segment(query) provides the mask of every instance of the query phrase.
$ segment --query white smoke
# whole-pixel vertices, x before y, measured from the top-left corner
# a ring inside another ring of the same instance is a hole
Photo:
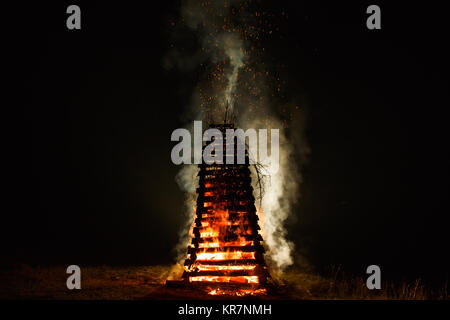
[[[225,53],[230,62],[231,70],[228,74],[227,81],[227,85],[224,96],[225,97],[225,101],[230,111],[233,111],[234,105],[234,95],[236,88],[237,81],[240,68],[244,65],[245,56],[242,48],[244,44],[237,34],[232,34],[228,33],[222,35],[222,40],[221,42],[224,48]]]
[[[258,169],[263,176],[263,187],[262,194],[260,194],[256,169],[252,170],[252,181],[255,192],[256,198],[261,200],[255,204],[260,207],[259,213],[261,226],[263,233],[263,237],[268,249],[266,256],[273,272],[279,274],[287,267],[293,264],[293,257],[294,245],[291,241],[287,240],[287,232],[285,226],[286,221],[292,214],[293,207],[299,196],[299,187],[302,180],[300,172],[300,168],[301,162],[296,158],[300,155],[303,159],[307,153],[297,149],[298,144],[294,144],[286,136],[286,132],[282,128],[282,123],[270,110],[269,104],[262,104],[261,107],[265,109],[261,114],[262,116],[255,115],[252,120],[248,117],[246,112],[241,113],[241,125],[246,128],[264,128],[269,130],[275,128],[280,129],[279,140],[279,167],[277,172],[274,172],[275,166],[270,164],[262,168]],[[302,140],[301,144],[306,143]]]

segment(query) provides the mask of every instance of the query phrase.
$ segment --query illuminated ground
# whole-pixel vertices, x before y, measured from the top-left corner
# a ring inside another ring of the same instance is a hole
[[[94,267],[86,267],[80,266],[82,270],[82,289],[70,291],[66,287],[67,274],[64,267],[31,267],[24,264],[7,270],[1,270],[0,279],[0,299],[181,299],[224,299],[224,296],[216,297],[199,292],[185,289],[166,288],[163,284],[169,272],[170,268],[166,266],[135,267],[110,267],[106,266]],[[328,279],[316,275],[290,271],[284,278],[285,285],[281,287],[274,293],[256,297],[258,299],[425,299],[429,298],[440,299],[448,299],[448,294],[445,288],[433,291],[429,290],[419,282],[406,283],[395,286],[389,284],[385,284],[386,289],[375,292],[366,289],[363,279],[354,278],[343,281],[336,281],[332,278]],[[248,296],[243,299],[256,299]]]

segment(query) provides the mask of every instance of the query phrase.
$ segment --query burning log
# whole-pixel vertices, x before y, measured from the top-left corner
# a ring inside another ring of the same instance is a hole
[[[187,250],[187,258],[184,263],[183,284],[197,285],[215,284],[226,287],[235,285],[242,286],[248,285],[255,289],[262,287],[268,282],[269,274],[264,259],[264,249],[261,243],[263,239],[259,233],[259,227],[249,167],[248,151],[245,155],[245,164],[204,164],[200,164],[196,217],[194,223],[193,236]],[[234,157],[236,163],[237,147],[233,148],[234,154],[226,154],[227,144],[233,143],[236,147],[237,140],[227,141],[224,137],[223,152],[228,157]],[[233,124],[212,124],[209,127],[219,129],[225,138],[226,129],[234,129]],[[167,281],[167,286],[182,282]]]

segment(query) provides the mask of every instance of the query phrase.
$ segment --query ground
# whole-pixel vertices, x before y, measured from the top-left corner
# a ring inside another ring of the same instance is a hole
[[[237,297],[217,296],[212,296],[197,290],[177,288],[167,288],[164,283],[171,270],[169,266],[112,267],[106,266],[86,267],[80,266],[82,270],[82,290],[68,290],[66,286],[67,273],[65,267],[31,267],[27,265],[19,265],[1,270],[0,281],[0,299],[82,299],[132,300],[175,299],[179,300],[188,299],[224,299]],[[368,290],[363,278],[350,278],[337,280],[337,276],[326,278],[315,274],[296,271],[290,271],[283,275],[282,283],[266,295],[246,296],[242,299],[448,299],[448,284],[437,290],[428,289],[418,280],[408,283],[393,284],[383,283],[383,290]]]

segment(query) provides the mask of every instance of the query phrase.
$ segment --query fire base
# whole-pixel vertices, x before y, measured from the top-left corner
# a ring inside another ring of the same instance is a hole
[[[270,277],[264,259],[264,248],[262,244],[263,240],[259,231],[258,218],[251,182],[248,151],[245,149],[245,163],[238,164],[237,151],[239,147],[236,137],[228,138],[227,131],[234,128],[232,124],[224,123],[209,126],[218,130],[222,133],[223,139],[212,139],[211,145],[215,148],[214,153],[221,149],[227,160],[227,164],[199,164],[199,181],[196,214],[191,241],[187,249],[187,258],[184,263],[185,270],[182,276],[183,281],[168,281],[167,286],[188,286],[216,288],[220,290],[233,290],[237,291],[262,289]],[[234,159],[233,164],[229,164],[229,159]]]

